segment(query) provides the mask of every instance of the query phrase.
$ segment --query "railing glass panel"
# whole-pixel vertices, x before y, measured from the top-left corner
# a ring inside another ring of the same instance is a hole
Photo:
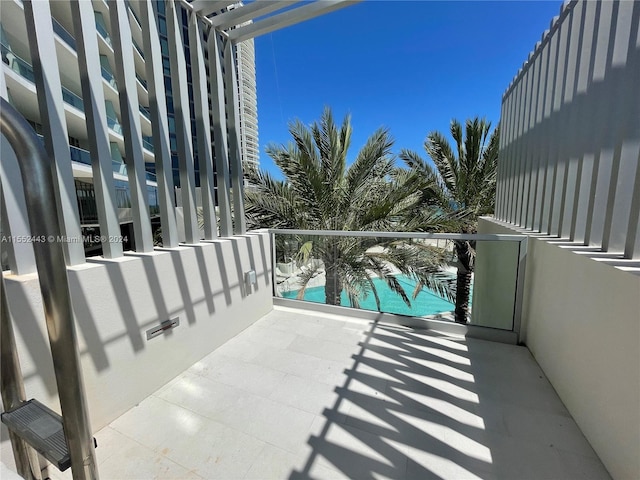
[[[104,67],[101,67],[102,76],[113,88],[117,90],[117,83],[114,76],[112,72],[107,69],[103,66]]]
[[[150,110],[149,112],[148,108],[141,105],[139,105],[139,110],[142,115],[150,121],[151,119]]]
[[[272,230],[275,248],[274,295],[285,298],[451,322],[465,320],[472,324],[513,331],[518,291],[518,276],[523,237],[513,236],[398,234],[375,232],[326,232],[300,231]]]
[[[90,152],[86,150],[77,147],[71,146],[70,151],[71,160],[80,163],[91,166],[91,161]]]
[[[7,46],[5,44],[1,44],[1,54],[3,63],[9,66],[14,71],[31,82],[35,83],[34,73],[31,64],[18,56]]]
[[[74,50],[76,50],[76,43],[74,38],[56,19],[52,17],[53,30],[62,40]]]
[[[137,23],[139,28],[142,28],[142,25],[140,20],[138,16],[134,10],[132,6],[131,1],[127,0],[126,1],[125,3],[127,4],[129,11],[132,15]]]
[[[75,94],[65,87],[62,87],[62,91],[63,101],[68,104],[73,106],[78,109],[84,112],[84,106],[82,98]]]
[[[132,41],[134,47],[139,54],[142,58],[143,60],[144,58],[144,53],[140,47],[139,47],[135,41]]]
[[[112,117],[108,116],[107,117],[108,127],[113,131],[118,134],[122,135],[123,134],[122,127],[118,120]]]
[[[141,84],[144,88],[146,91],[147,89],[147,81],[145,80],[136,72],[136,78]]]
[[[99,34],[105,41],[109,46],[112,46],[111,38],[107,30],[104,18],[101,12],[94,12],[95,18],[96,29]]]
[[[153,138],[150,136],[143,136],[142,139],[143,147],[150,152],[154,153]]]

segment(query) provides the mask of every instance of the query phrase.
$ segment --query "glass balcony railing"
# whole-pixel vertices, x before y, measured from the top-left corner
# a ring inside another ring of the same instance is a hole
[[[144,53],[140,47],[139,47],[135,41],[132,41],[133,45],[135,49],[139,54],[142,58],[143,60],[144,58]]]
[[[107,120],[108,126],[111,130],[120,135],[124,134],[123,133],[122,127],[118,120],[115,118],[111,117],[107,115]]]
[[[62,40],[74,50],[76,50],[76,43],[74,38],[56,19],[52,17],[53,30]]]
[[[128,171],[126,163],[122,162],[118,160],[112,160],[112,168],[114,172],[121,175],[126,176],[128,175]],[[157,179],[155,173],[151,172],[145,170],[145,179],[148,181],[157,183]]]
[[[28,80],[32,83],[35,83],[35,78],[32,66],[27,62],[13,53],[9,48],[2,44],[2,55],[3,63],[7,64],[14,71],[20,74],[24,78]],[[64,86],[62,88],[62,93],[63,101],[68,104],[73,106],[79,110],[84,111],[83,99]]]
[[[520,294],[518,273],[520,255],[524,240],[523,236],[359,232],[270,230],[275,251],[274,295],[282,298],[340,306],[439,321],[464,321],[470,324],[513,331],[517,300]],[[501,279],[510,279],[496,286],[492,280],[499,271]]]
[[[125,3],[127,4],[129,11],[132,15],[140,28],[142,29],[142,26],[139,18],[132,7],[131,2],[132,1],[128,0]]]
[[[101,67],[102,76],[113,88],[117,90],[117,83],[113,74],[113,73],[104,67]]]
[[[96,21],[96,29],[99,34],[111,48],[112,44],[110,36],[106,29],[101,23]]]
[[[84,149],[70,145],[70,156],[72,161],[86,165],[91,166],[91,159],[90,152]],[[123,162],[112,160],[112,165],[114,173],[119,173],[123,175],[127,175],[127,168],[125,163]],[[145,176],[147,181],[157,182],[156,176],[153,172],[145,171]],[[41,135],[38,136],[44,145],[44,137]]]
[[[142,115],[150,121],[151,121],[151,117],[150,112],[147,107],[145,107],[141,105],[139,105],[139,110]]]
[[[147,89],[147,81],[145,80],[136,72],[136,78],[141,84],[144,88],[146,91]]]
[[[143,136],[142,139],[143,147],[150,152],[154,153],[153,138],[150,136]]]
[[[1,44],[1,54],[3,63],[9,66],[14,71],[31,82],[35,84],[35,78],[31,64],[27,62],[12,52],[10,48],[4,44]]]
[[[82,98],[75,94],[65,87],[62,87],[62,91],[63,101],[68,104],[73,106],[79,110],[84,112],[84,106]]]
[[[71,160],[79,163],[91,166],[91,161],[90,152],[86,150],[74,146],[70,146],[70,150]]]

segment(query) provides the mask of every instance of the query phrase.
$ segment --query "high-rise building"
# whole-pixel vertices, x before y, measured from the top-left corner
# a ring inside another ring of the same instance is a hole
[[[251,165],[257,167],[259,162],[258,123],[256,82],[255,59],[255,47],[253,38],[238,44],[236,48],[236,59],[237,57],[240,109],[241,154],[245,166]]]
[[[81,226],[86,234],[97,230],[99,222],[91,154],[93,140],[88,132],[81,78],[83,68],[80,64],[71,3],[67,1],[49,2],[54,43],[49,47],[57,62],[71,167]],[[107,145],[112,167],[118,217],[122,229],[125,234],[132,221],[132,201],[126,162],[125,131],[119,96],[122,86],[117,82],[116,67],[119,61],[111,34],[113,30],[109,2],[97,1],[92,3],[96,39],[102,86],[100,111],[104,114],[108,131]],[[29,122],[38,134],[46,135],[40,110],[28,30],[25,20],[25,7],[20,0],[3,1],[0,28],[3,64],[1,72],[5,80],[8,100]],[[149,206],[152,223],[159,225],[158,190],[150,108],[151,96],[148,89],[140,2],[126,2],[133,50],[140,130]],[[257,112],[254,45],[252,39],[236,45],[241,154],[244,164],[258,165]],[[173,88],[171,75],[170,54],[166,2],[153,2],[161,53],[169,142],[171,177],[176,188],[181,185]],[[189,49],[189,10],[176,4],[183,45],[187,76],[187,85],[196,189],[200,187],[199,162],[197,147],[192,70]],[[17,172],[10,172],[5,168],[1,174],[10,180]],[[2,155],[13,155],[4,145]],[[220,12],[224,12],[237,7],[233,5]]]

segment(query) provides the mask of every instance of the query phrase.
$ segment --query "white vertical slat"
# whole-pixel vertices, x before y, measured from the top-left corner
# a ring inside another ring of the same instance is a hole
[[[640,154],[636,161],[638,167],[636,171],[635,181],[635,185],[633,193],[629,218],[627,235],[624,253],[625,258],[633,259],[635,260],[640,259]],[[635,1],[632,21],[635,31],[632,28],[631,39],[635,38],[635,43],[632,45],[628,68],[635,72],[640,71],[640,4]],[[636,138],[640,138],[638,131],[638,114],[635,126]]]
[[[499,140],[499,151],[498,160],[497,177],[496,196],[495,215],[496,219],[502,220],[503,218],[504,195],[505,171],[506,160],[503,156],[505,149],[506,140],[505,135],[506,109],[506,97],[503,97],[501,105],[500,126],[501,130]]]
[[[240,141],[240,128],[238,84],[235,51],[235,47],[229,39],[224,42],[224,71],[228,135],[229,149],[229,159],[231,174],[231,182],[233,197],[234,234],[246,234],[246,222],[244,204],[244,191],[243,170]]]
[[[517,154],[518,140],[517,129],[522,93],[522,80],[520,77],[515,84],[512,94],[514,98],[513,103],[512,111],[511,140],[509,149],[510,167],[509,180],[510,178],[509,193],[508,221],[515,224],[515,206],[517,202],[517,183],[518,161]]]
[[[594,195],[590,204],[591,217],[588,219],[586,241],[589,245],[601,247],[604,235],[605,220],[612,172],[614,150],[610,131],[608,124],[616,114],[610,104],[600,101],[595,111],[600,114],[602,125],[592,143],[595,155],[595,165],[594,169],[595,183]],[[617,2],[602,2],[600,10],[593,82],[594,87],[602,85],[606,82],[610,67],[615,35],[615,26],[613,22],[614,6],[617,11]]]
[[[515,156],[517,160],[515,195],[516,202],[514,210],[513,221],[516,225],[521,226],[521,216],[524,187],[525,167],[523,160],[523,156],[525,152],[524,141],[524,137],[525,120],[528,107],[531,73],[528,65],[522,68],[524,72],[521,83],[521,93],[519,105],[517,128],[517,137],[516,142],[517,148],[515,152]]]
[[[91,158],[96,203],[102,241],[103,254],[105,258],[116,258],[122,256],[123,248],[119,238],[121,234],[117,212],[106,113],[96,28],[93,8],[91,3],[80,0],[71,0],[71,6],[78,57],[83,99]]]
[[[583,243],[585,240],[587,220],[589,213],[589,202],[592,195],[592,186],[594,162],[594,153],[589,147],[592,138],[595,134],[595,129],[599,127],[596,122],[589,122],[584,128],[579,128],[578,144],[582,147],[579,156],[579,160],[576,191],[573,209],[573,219],[570,232],[570,239],[578,243]],[[592,98],[589,94],[591,83],[591,73],[594,65],[596,48],[595,47],[597,10],[600,9],[597,2],[585,2],[584,25],[583,24],[584,34],[579,62],[576,95],[580,106],[577,115],[578,119],[589,118],[589,105]]]
[[[583,35],[583,4],[579,4],[572,10],[570,18],[571,26],[568,49],[567,68],[563,102],[564,117],[568,118],[565,136],[561,141],[561,161],[565,164],[560,205],[560,214],[558,222],[558,233],[560,237],[569,238],[572,219],[574,197],[578,166],[577,152],[581,148],[578,144],[578,129],[574,126],[577,121],[577,104],[574,100],[577,84],[578,59],[580,54]]]
[[[525,167],[525,180],[522,211],[521,216],[521,225],[526,229],[531,229],[531,216],[530,211],[532,207],[535,188],[535,183],[537,179],[537,172],[534,168],[534,146],[533,139],[535,123],[535,116],[537,108],[538,94],[538,89],[540,70],[540,62],[539,55],[536,53],[530,57],[531,82],[530,99],[527,118],[526,117],[525,144],[526,150],[524,155]]]
[[[535,167],[537,170],[537,181],[533,213],[532,225],[531,227],[533,231],[540,232],[541,216],[544,192],[545,179],[547,159],[545,155],[545,138],[546,122],[544,122],[544,108],[547,101],[547,88],[549,77],[549,55],[550,43],[549,32],[548,30],[543,34],[540,58],[541,66],[539,85],[539,94],[535,123],[536,121],[536,134],[534,140],[535,149],[534,154],[536,158]]]
[[[151,0],[142,0],[139,2],[143,26],[142,30],[145,59],[145,69],[149,101],[149,105],[153,134],[155,164],[161,224],[162,243],[164,247],[172,248],[178,246],[178,239],[174,201],[174,185],[172,171],[167,112],[161,49],[158,33],[157,18]]]
[[[35,82],[46,151],[54,161],[53,168],[54,184],[61,235],[68,238],[63,244],[66,265],[75,265],[84,263],[85,259],[77,200],[70,155],[68,137],[57,57],[51,46],[55,44],[49,1],[35,1],[27,0],[23,2],[27,32],[30,48]]]
[[[202,39],[202,27],[193,11],[190,15],[189,30],[189,37],[192,77],[197,138],[201,193],[203,208],[204,232],[206,240],[212,240],[218,237],[217,230],[217,223],[215,211],[212,146],[211,135],[211,127],[209,117],[209,105],[207,91],[207,80]]]
[[[566,17],[560,23],[559,32],[558,63],[556,73],[556,82],[554,88],[553,113],[552,117],[554,121],[551,140],[553,146],[550,160],[554,163],[555,169],[553,177],[551,211],[551,217],[549,227],[549,234],[555,236],[559,235],[559,227],[564,187],[566,162],[562,155],[566,125],[568,120],[566,109],[563,109],[565,91],[568,75],[568,52],[571,35],[571,19]]]
[[[142,148],[142,132],[140,122],[140,115],[133,47],[127,7],[123,0],[115,0],[110,3],[111,35],[114,51],[116,80],[119,87],[119,97],[120,111],[125,143],[125,157],[130,193],[134,235],[135,250],[139,252],[146,252],[153,251],[153,243],[144,160]]]
[[[638,52],[635,46],[635,37],[632,38],[632,25],[637,30],[638,15],[637,5],[634,18],[634,2],[621,1],[617,12],[616,29],[611,67],[610,81],[612,93],[615,92],[614,108],[616,115],[609,127],[611,131],[615,146],[608,206],[602,245],[605,251],[624,252],[629,225],[636,174],[640,152],[640,96],[638,92],[638,84],[640,77],[640,68],[638,68]]]
[[[222,70],[222,51],[220,35],[215,29],[211,27],[208,38],[209,70],[209,78],[211,91],[212,119],[214,138],[217,190],[220,224],[220,236],[225,237],[233,236],[233,224],[231,214],[231,201],[229,189],[230,180],[225,102],[224,81]]]
[[[551,212],[551,204],[555,166],[550,157],[553,146],[551,145],[552,127],[552,120],[554,89],[555,85],[558,59],[558,46],[559,40],[558,21],[558,17],[555,17],[550,29],[549,52],[549,59],[547,85],[545,96],[544,117],[545,126],[544,133],[546,140],[542,155],[545,160],[546,167],[544,173],[544,186],[542,194],[542,205],[540,221],[540,233],[549,234],[549,227]]]
[[[518,185],[518,201],[516,207],[516,225],[524,227],[522,220],[523,205],[526,195],[525,191],[526,187],[527,171],[526,173],[527,163],[527,120],[530,108],[531,98],[531,82],[533,77],[532,66],[530,63],[531,56],[530,54],[524,69],[525,71],[523,82],[524,82],[524,92],[522,106],[519,121],[519,131],[518,142],[519,148],[517,157],[519,166]]]
[[[197,221],[195,194],[195,178],[193,153],[191,141],[191,127],[187,79],[186,63],[181,32],[182,28],[181,4],[174,1],[167,1],[166,7],[167,24],[172,88],[175,117],[177,145],[179,164],[183,211],[184,215],[185,238],[187,243],[199,243],[200,237]]]

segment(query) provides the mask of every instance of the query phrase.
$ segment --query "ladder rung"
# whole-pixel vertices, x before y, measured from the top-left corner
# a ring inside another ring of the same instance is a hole
[[[62,423],[62,417],[36,400],[32,399],[25,402],[10,412],[1,413],[1,421],[13,432],[25,441],[61,471],[68,469],[71,464],[70,457]]]

